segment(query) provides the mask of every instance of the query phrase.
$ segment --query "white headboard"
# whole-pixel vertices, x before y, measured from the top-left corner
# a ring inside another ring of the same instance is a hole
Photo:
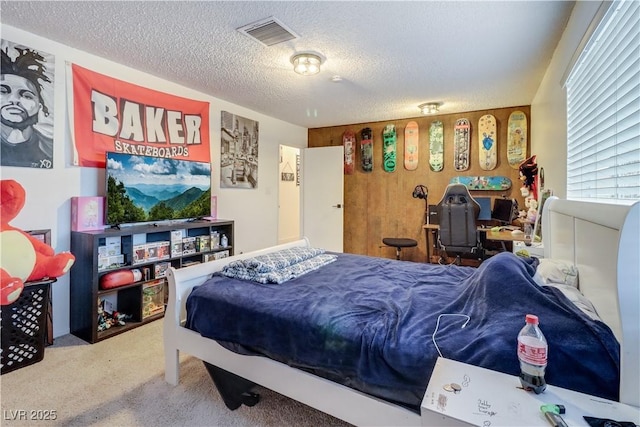
[[[583,294],[592,301],[601,318],[611,328],[621,345],[621,370],[620,401],[640,408],[640,201],[630,206],[562,200],[552,196],[544,204],[542,218],[544,257],[572,261],[579,271],[579,287]]]

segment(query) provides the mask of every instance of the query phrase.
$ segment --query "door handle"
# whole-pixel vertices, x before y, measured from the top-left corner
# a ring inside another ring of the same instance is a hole
[[[332,207],[338,208],[342,208],[342,205],[340,204],[336,204],[338,205],[332,205]]]

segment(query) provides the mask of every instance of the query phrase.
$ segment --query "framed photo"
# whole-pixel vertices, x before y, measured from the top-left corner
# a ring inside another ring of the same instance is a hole
[[[51,230],[49,229],[43,229],[41,230],[25,230],[25,233],[29,234],[39,240],[48,245],[51,245]]]
[[[235,188],[256,189],[258,184],[258,168],[259,162],[258,158],[259,122],[225,111],[221,111],[221,127],[220,188]]]

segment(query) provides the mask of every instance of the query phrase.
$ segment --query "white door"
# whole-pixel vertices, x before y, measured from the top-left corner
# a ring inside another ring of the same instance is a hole
[[[311,246],[322,248],[335,252],[343,252],[343,213],[344,209],[343,176],[343,165],[344,153],[342,145],[329,147],[308,148],[302,150],[302,211],[302,234],[309,239]]]
[[[301,177],[295,176],[294,181],[284,181],[281,174],[290,172],[299,173],[296,169],[301,169],[299,162],[301,162],[301,148],[280,145],[280,160],[278,172],[279,181],[278,192],[278,208],[279,212],[278,227],[278,244],[281,244],[300,239],[301,235],[301,213],[302,205],[300,181],[301,183]]]

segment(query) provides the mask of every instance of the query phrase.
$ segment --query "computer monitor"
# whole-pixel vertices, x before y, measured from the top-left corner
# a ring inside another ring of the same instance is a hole
[[[491,197],[474,197],[474,199],[480,206],[480,210],[479,214],[477,218],[478,221],[488,221],[492,219],[491,201]]]
[[[513,220],[514,208],[513,200],[505,198],[495,198],[494,202],[492,214],[492,219],[499,221],[506,224],[510,224]]]

